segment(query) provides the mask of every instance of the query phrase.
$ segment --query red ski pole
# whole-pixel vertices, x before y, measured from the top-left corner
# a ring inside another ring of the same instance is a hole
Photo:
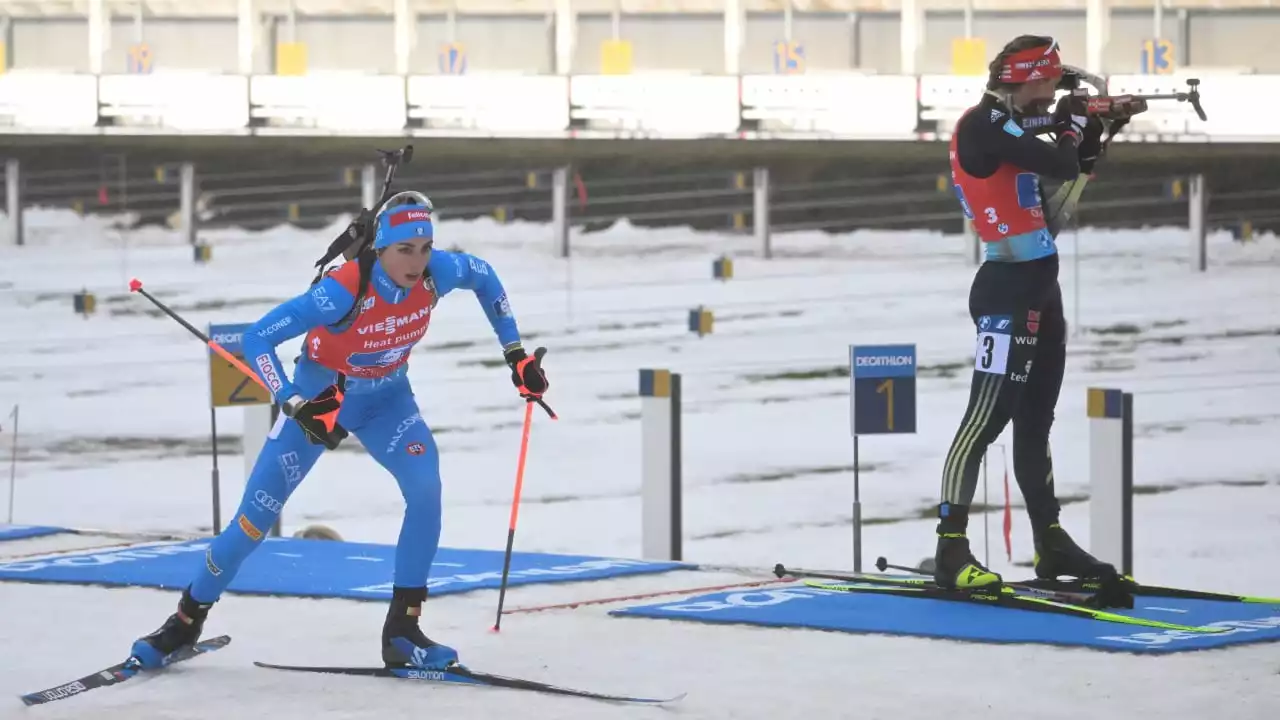
[[[518,516],[518,511],[522,489],[523,477],[533,414],[533,400],[528,400],[526,404],[514,491],[509,524],[509,529],[506,547],[497,613],[493,632],[499,631],[513,548],[514,537]]]
[[[207,336],[145,290],[140,280],[135,278],[130,280],[129,287],[131,291],[139,293],[201,340],[212,350],[230,363],[255,382],[265,390],[269,390],[259,376],[235,356]]]

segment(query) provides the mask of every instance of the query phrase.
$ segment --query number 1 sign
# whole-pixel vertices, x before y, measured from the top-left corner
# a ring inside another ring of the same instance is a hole
[[[853,540],[854,572],[861,573],[861,519],[858,439],[860,435],[914,433],[916,429],[916,345],[851,346],[849,350],[851,390],[850,395],[850,413],[854,461]]]
[[[916,351],[914,345],[884,345],[880,346],[850,346],[851,374],[851,426],[853,435],[912,433],[916,432]]]

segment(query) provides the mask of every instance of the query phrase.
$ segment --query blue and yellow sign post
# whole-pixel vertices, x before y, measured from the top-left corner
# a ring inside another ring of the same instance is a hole
[[[854,572],[861,572],[861,519],[859,461],[859,435],[912,434],[916,432],[916,345],[896,345],[849,346],[851,393],[850,413],[854,461],[853,540]]]
[[[126,52],[126,69],[128,74],[151,74],[154,64],[154,55],[149,45],[145,43],[137,43],[129,47]]]
[[[803,45],[794,41],[782,40],[774,43],[773,50],[773,57],[775,74],[792,75],[804,74],[806,67],[806,53]]]
[[[1171,40],[1157,38],[1144,40],[1142,44],[1141,57],[1142,74],[1168,75],[1173,73],[1176,68],[1176,60],[1175,47]]]
[[[221,530],[220,491],[216,414],[217,407],[245,407],[245,417],[242,435],[246,483],[269,431],[278,414],[278,409],[267,390],[222,357],[209,350],[212,471],[213,532],[217,534]],[[251,365],[244,360],[242,337],[252,326],[248,323],[232,324],[209,324],[208,337],[236,358]],[[278,536],[280,526],[278,520],[271,533]]]
[[[1101,560],[1110,563],[1127,576],[1133,573],[1132,537],[1133,533],[1133,394],[1110,388],[1087,388],[1086,407],[1089,423],[1090,527],[1090,551]]]
[[[681,375],[666,369],[641,369],[639,375],[639,396],[641,401],[642,555],[645,559],[678,561],[682,559],[682,520]]]
[[[467,70],[467,63],[468,57],[465,45],[455,42],[441,44],[438,53],[438,68],[441,75],[465,75]]]

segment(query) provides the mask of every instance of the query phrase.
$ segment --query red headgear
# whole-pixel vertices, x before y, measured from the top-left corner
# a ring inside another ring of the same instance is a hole
[[[1010,54],[1004,58],[1000,71],[1000,83],[1019,84],[1042,79],[1059,79],[1062,75],[1062,66],[1056,41],[1051,41],[1049,45],[1026,49]]]

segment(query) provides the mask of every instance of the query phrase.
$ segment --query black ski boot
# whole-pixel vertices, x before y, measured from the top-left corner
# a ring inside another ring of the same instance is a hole
[[[973,555],[965,532],[968,524],[969,507],[943,502],[939,507],[938,541],[935,557],[934,579],[938,586],[948,589],[972,590],[977,589],[996,589],[1002,585],[1002,578],[981,565]]]
[[[162,667],[170,654],[182,648],[193,645],[199,640],[206,619],[212,604],[200,604],[191,597],[189,586],[183,593],[179,602],[177,612],[171,615],[159,629],[135,641],[131,650],[132,657],[136,658],[144,668],[151,669]]]
[[[458,662],[458,654],[454,649],[437,643],[424,635],[419,626],[421,606],[426,601],[427,593],[426,587],[414,588],[393,587],[393,595],[382,633],[382,658],[387,667],[413,667],[428,670],[442,670]]]
[[[1133,608],[1133,596],[1125,586],[1125,582],[1113,565],[1103,562],[1078,546],[1066,531],[1057,522],[1037,530],[1033,527],[1033,535],[1035,551],[1034,562],[1036,576],[1041,579],[1052,580],[1064,575],[1075,577],[1096,587],[1092,605],[1103,608],[1114,607]]]
[[[1043,579],[1054,579],[1064,575],[1084,579],[1100,579],[1117,574],[1114,566],[1099,560],[1078,546],[1066,531],[1056,522],[1033,532],[1035,553],[1034,562],[1036,577]]]
[[[967,537],[962,533],[940,533],[935,556],[934,580],[941,588],[970,590],[999,588],[1003,582],[1001,576],[989,570],[976,560],[971,551]]]

